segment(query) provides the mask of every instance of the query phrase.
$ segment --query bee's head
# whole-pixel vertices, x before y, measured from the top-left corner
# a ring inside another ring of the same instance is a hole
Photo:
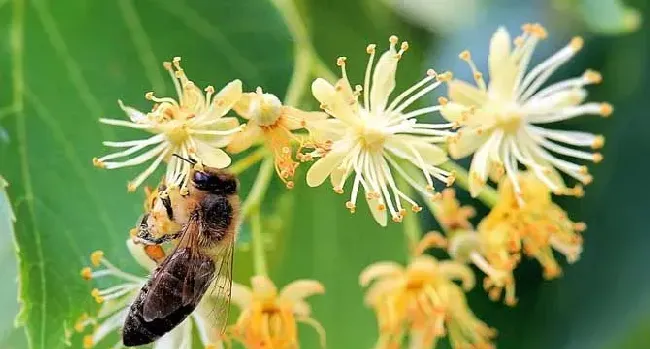
[[[204,167],[202,171],[195,170],[191,173],[193,184],[198,190],[227,195],[234,194],[238,191],[238,180],[234,175],[226,171],[220,170],[216,170]]]

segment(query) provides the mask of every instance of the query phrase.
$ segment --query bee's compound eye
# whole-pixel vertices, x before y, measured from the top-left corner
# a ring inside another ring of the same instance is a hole
[[[198,171],[194,173],[194,177],[193,179],[195,183],[199,185],[204,184],[206,184],[209,180],[210,176],[206,173],[204,172]]]

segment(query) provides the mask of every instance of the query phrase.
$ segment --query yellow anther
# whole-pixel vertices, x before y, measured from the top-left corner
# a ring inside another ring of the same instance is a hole
[[[392,221],[396,223],[401,223],[403,221],[403,217],[402,216],[398,214],[394,214],[393,216],[392,214]]]
[[[438,98],[438,103],[442,106],[444,106],[448,104],[449,100],[446,98],[441,96],[439,97]]]
[[[593,176],[589,175],[585,177],[582,181],[583,184],[587,185],[592,183],[593,181]]]
[[[366,49],[366,51],[368,54],[372,54],[375,53],[376,45],[374,44],[369,44]]]
[[[286,185],[287,189],[293,189],[295,187],[295,183],[292,181],[287,181]]]
[[[347,59],[347,57],[338,57],[337,60],[337,64],[338,66],[342,66],[346,64],[345,63]]]
[[[603,159],[603,155],[600,153],[595,153],[592,155],[592,159],[594,163],[598,163],[602,161]]]
[[[350,201],[347,201],[345,205],[350,211],[352,213],[354,213],[356,211],[356,207],[354,203]]]
[[[100,304],[104,302],[104,298],[100,293],[100,291],[96,288],[95,288],[91,291],[91,295],[95,300],[96,302]]]
[[[572,195],[579,198],[584,196],[584,188],[580,185],[576,185],[572,190]]]
[[[477,80],[482,80],[483,76],[484,75],[480,72],[475,72],[474,75],[474,79]]]
[[[100,250],[93,252],[90,256],[91,262],[93,266],[97,267],[101,264],[101,260],[102,260],[104,256],[104,252]]]
[[[389,38],[389,41],[391,45],[396,45],[398,41],[399,40],[397,36],[393,35],[392,34]]]
[[[540,39],[546,39],[548,35],[547,31],[546,30],[541,24],[537,23],[536,23],[531,26],[531,35],[533,35]]]
[[[587,70],[586,70],[583,76],[589,83],[596,84],[602,82],[602,76],[599,72],[594,70],[589,69]]]
[[[94,347],[94,343],[93,336],[91,335],[85,335],[83,339],[83,348],[86,349],[90,349]]]
[[[210,85],[208,86],[203,90],[207,93],[211,94],[215,92],[215,90],[213,86]]]
[[[603,147],[605,142],[605,138],[601,135],[599,135],[594,138],[594,139],[591,146],[594,149],[598,149]]]
[[[92,271],[90,267],[83,267],[80,274],[83,279],[88,281],[92,279]]]
[[[145,99],[149,100],[153,100],[155,96],[154,97],[154,92],[150,92],[152,91],[145,93]]]
[[[99,159],[95,157],[92,160],[94,166],[100,168],[104,168],[106,167],[104,162]]]
[[[411,211],[416,213],[422,211],[423,208],[422,207],[417,205],[413,205],[411,209],[413,210]]]
[[[452,73],[447,71],[447,72],[442,73],[437,75],[436,78],[439,81],[447,82],[452,80],[453,76],[453,74]]]
[[[585,165],[581,166],[580,165],[579,172],[580,173],[586,175],[589,173],[588,170],[587,166],[583,166]]]
[[[471,60],[471,56],[470,51],[466,50],[464,50],[459,54],[459,58],[465,61],[467,61]]]
[[[133,192],[137,189],[135,185],[133,184],[135,183],[129,182],[127,184],[127,188],[128,192]]]
[[[613,111],[613,108],[611,104],[607,103],[601,103],[600,108],[600,114],[605,117],[607,117],[611,115]]]
[[[587,228],[587,227],[586,223],[582,222],[576,222],[578,223],[574,223],[574,227],[573,227],[575,231],[580,232],[584,232]]]
[[[169,70],[173,69],[172,68],[172,63],[170,62],[163,62],[163,65],[164,69]]]
[[[572,38],[569,44],[571,48],[575,51],[579,51],[584,45],[584,40],[582,37],[578,36]]]
[[[333,191],[338,194],[343,194],[344,192],[343,188],[339,186],[335,186],[334,188],[333,186]]]
[[[386,206],[383,204],[379,204],[377,207],[378,210],[380,211],[384,211],[386,210]]]

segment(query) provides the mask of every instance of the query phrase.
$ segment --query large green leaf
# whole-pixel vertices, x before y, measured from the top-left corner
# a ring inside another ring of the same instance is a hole
[[[9,134],[9,142],[0,145],[0,170],[12,184],[10,192],[16,203],[16,240],[20,250],[21,297],[24,303],[23,319],[31,348],[60,348],[64,346],[64,331],[79,314],[94,307],[88,294],[90,285],[80,280],[79,271],[88,261],[88,253],[101,248],[116,264],[128,267],[134,266],[124,247],[126,235],[140,213],[143,195],[126,193],[126,181],[134,176],[135,170],[104,171],[93,168],[90,159],[107,151],[101,147],[101,140],[123,140],[143,135],[100,125],[97,120],[101,117],[125,117],[115,101],[120,97],[126,103],[144,110],[151,107],[143,97],[145,92],[153,89],[159,95],[172,94],[173,90],[161,62],[182,55],[185,71],[201,86],[212,84],[219,87],[236,78],[241,78],[249,91],[259,85],[282,96],[291,75],[291,43],[289,35],[278,14],[269,2],[257,0],[223,1],[76,1],[16,0],[11,4],[0,2],[0,22],[11,26],[0,25],[2,48],[0,59],[1,75],[18,87],[17,91],[7,90],[12,84],[4,82],[0,105],[25,104],[22,110],[4,117],[1,122]],[[13,29],[14,41],[4,40]],[[23,28],[24,38],[15,35]]]

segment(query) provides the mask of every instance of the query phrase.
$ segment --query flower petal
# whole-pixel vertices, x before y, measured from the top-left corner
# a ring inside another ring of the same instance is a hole
[[[387,226],[388,219],[388,215],[387,211],[384,206],[380,205],[380,199],[374,196],[370,199],[366,194],[366,200],[373,217],[378,224],[383,227]],[[380,207],[384,207],[381,210]]]
[[[487,100],[487,94],[483,91],[472,85],[464,81],[460,80],[454,80],[448,83],[449,95],[452,101],[466,106],[482,106]]]
[[[317,78],[312,84],[312,93],[316,99],[320,102],[328,113],[340,120],[351,125],[355,125],[359,123],[359,119],[350,106],[335,89],[331,84],[322,78]]]
[[[493,35],[490,41],[489,53],[488,57],[489,73],[490,79],[494,79],[494,77],[500,73],[500,70],[504,62],[509,59],[511,51],[511,38],[509,33],[504,27],[500,27]]]
[[[139,265],[146,269],[147,271],[151,271],[156,268],[157,264],[148,256],[144,250],[145,245],[141,244],[136,244],[130,237],[126,242],[127,247],[129,251]]]
[[[316,294],[323,294],[325,290],[324,286],[320,282],[313,280],[296,280],[284,287],[280,293],[280,297],[294,301],[299,301]]]
[[[417,166],[420,167],[421,163],[414,152],[422,159],[425,165],[438,165],[448,160],[446,153],[440,148],[432,144],[422,141],[420,137],[409,135],[403,135],[399,134],[388,139],[385,144],[385,147],[400,157],[409,160]]]
[[[233,282],[231,290],[231,301],[241,309],[248,308],[251,303],[253,298],[253,294],[251,289],[243,285]]]
[[[398,275],[404,272],[403,267],[399,264],[393,261],[379,261],[381,262],[376,262],[368,266],[360,273],[359,278],[359,283],[362,287],[366,287],[368,285],[377,278],[381,278]]]
[[[256,275],[251,278],[251,282],[253,293],[265,296],[273,295],[277,295],[277,289],[273,282],[266,276],[260,275]]]
[[[342,138],[345,134],[347,128],[344,122],[338,119],[330,118],[331,119],[317,120],[309,122],[306,126],[310,134],[310,136],[315,142],[322,143],[329,141],[333,142],[338,140]]]
[[[311,187],[315,187],[320,186],[331,173],[339,164],[346,153],[341,151],[337,152],[331,151],[323,157],[318,160],[312,165],[308,171],[306,176],[307,184]]]
[[[242,83],[240,80],[236,79],[227,84],[214,98],[213,102],[212,102],[210,114],[219,117],[223,116],[239,101],[242,96]]]
[[[283,106],[283,114],[279,121],[280,125],[290,130],[294,130],[306,127],[311,123],[315,121],[325,120],[329,117],[327,113],[321,112],[308,112],[300,110],[299,109],[287,106]]]
[[[245,119],[249,120],[252,114],[251,111],[251,103],[253,99],[258,95],[254,93],[243,93],[240,98],[233,107],[233,110],[240,116]]]
[[[164,335],[153,344],[153,349],[192,349],[192,323],[191,319],[187,319],[181,323],[181,324]]]
[[[376,282],[369,287],[366,292],[364,299],[365,304],[371,306],[375,305],[380,301],[382,296],[403,285],[403,278],[391,278],[389,279],[383,279]]]
[[[395,78],[397,66],[399,59],[397,53],[393,47],[380,56],[373,74],[372,82],[372,86],[370,90],[370,109],[373,113],[378,114],[384,111],[389,97],[395,87]]]
[[[462,123],[470,108],[464,104],[453,102],[449,102],[441,106],[440,113],[447,121],[452,122],[457,122]]]
[[[475,129],[471,128],[464,128],[459,131],[456,134],[450,141],[449,146],[449,152],[450,156],[456,159],[467,157],[487,141],[488,135],[484,133],[479,135]]]
[[[451,280],[457,280],[461,281],[462,286],[464,290],[469,291],[474,287],[475,283],[475,278],[473,273],[471,269],[464,264],[459,263],[454,261],[441,261],[438,266],[441,272],[446,277]]]
[[[222,149],[216,148],[202,141],[196,140],[197,151],[196,155],[206,166],[219,169],[225,168],[230,165],[231,159],[226,152],[225,153]]]
[[[126,106],[125,106],[121,100],[117,100],[120,107],[129,117],[131,121],[137,124],[144,124],[148,123],[148,119],[146,114],[139,111],[134,108]]]
[[[227,152],[234,154],[239,153],[251,147],[255,143],[259,142],[262,136],[262,130],[255,121],[249,121],[243,130],[233,135],[227,147]]]

